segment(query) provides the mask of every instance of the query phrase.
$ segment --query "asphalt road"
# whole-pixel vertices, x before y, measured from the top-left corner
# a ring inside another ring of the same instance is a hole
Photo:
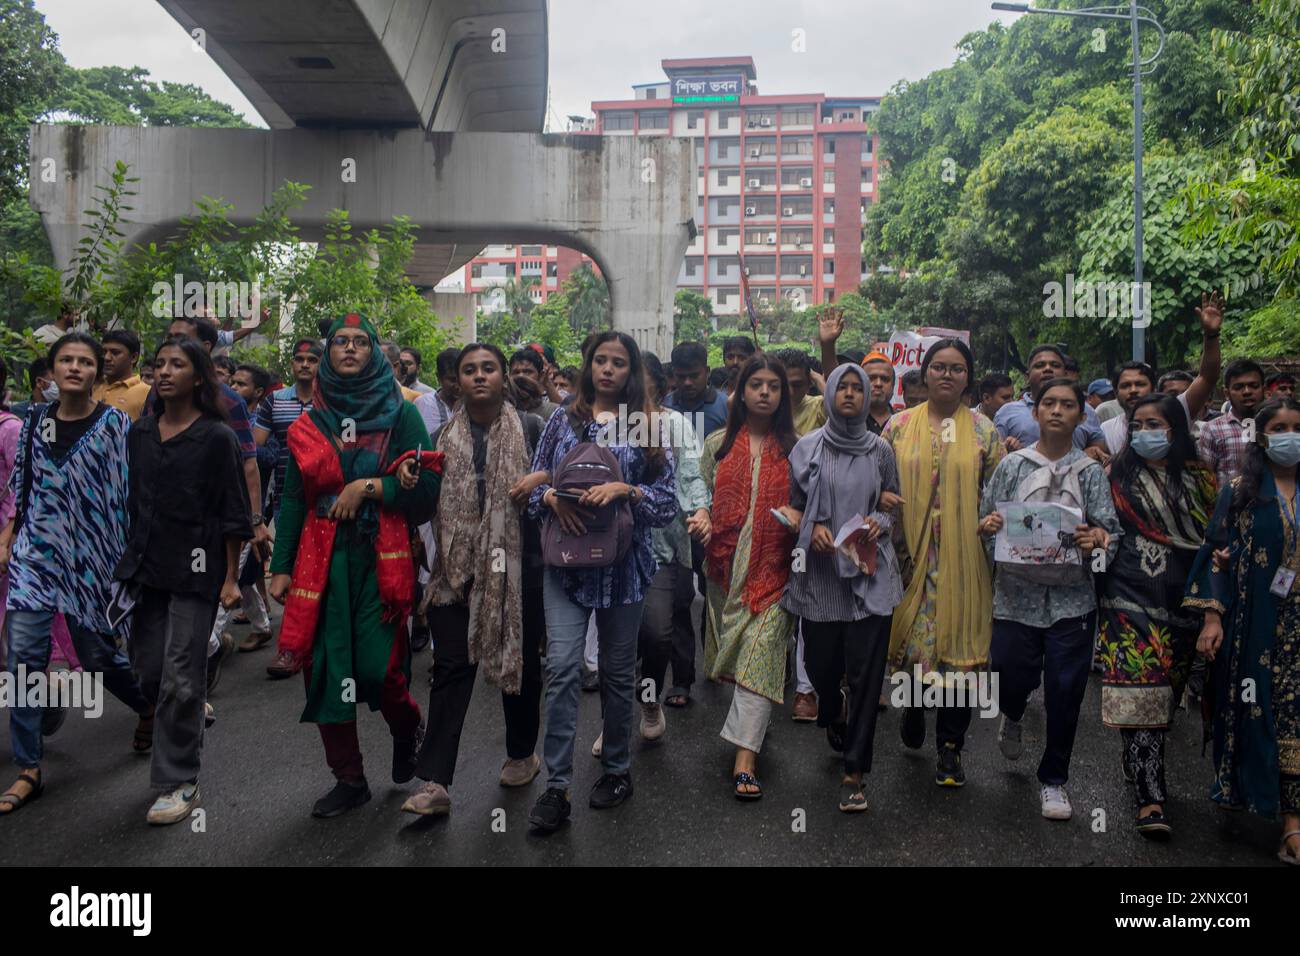
[[[499,694],[480,680],[462,738],[451,816],[429,820],[398,811],[412,785],[390,783],[391,739],[379,714],[363,713],[360,734],[373,800],[336,820],[313,820],[310,806],[333,785],[315,726],[298,723],[303,701],[301,680],[271,681],[264,675],[271,649],[232,657],[212,700],[219,719],[206,736],[201,783],[204,826],[148,827],[144,818],[150,803],[148,761],[129,749],[135,717],[111,698],[98,720],[76,712],[46,745],[46,794],[0,824],[0,865],[141,866],[224,865],[1002,865],[1275,866],[1277,824],[1244,815],[1222,813],[1207,799],[1210,759],[1201,757],[1199,718],[1185,712],[1171,734],[1168,773],[1175,838],[1166,845],[1149,844],[1132,830],[1132,797],[1119,772],[1118,734],[1100,726],[1097,676],[1088,689],[1068,789],[1076,813],[1068,823],[1041,819],[1035,770],[1045,727],[1041,705],[1032,705],[1025,722],[1026,755],[1010,764],[997,752],[995,719],[974,719],[963,758],[969,782],[958,791],[934,783],[933,715],[925,748],[908,752],[899,741],[899,714],[891,710],[880,717],[866,813],[849,815],[837,811],[839,765],[819,729],[789,720],[792,691],[777,712],[758,766],[767,795],[759,802],[742,804],[731,796],[729,745],[718,736],[730,701],[730,687],[698,683],[689,709],[669,711],[667,736],[655,745],[633,740],[634,797],[615,811],[591,811],[585,799],[601,768],[588,751],[600,728],[597,695],[582,695],[571,823],[549,837],[529,833],[527,812],[544,787],[544,774],[522,791],[502,789],[496,780],[506,754]],[[428,650],[415,660],[415,699],[426,706]],[[8,734],[0,737],[5,787],[12,771]]]

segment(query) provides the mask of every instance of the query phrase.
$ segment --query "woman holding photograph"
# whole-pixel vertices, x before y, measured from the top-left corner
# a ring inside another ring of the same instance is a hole
[[[914,677],[915,669],[950,673],[982,670],[988,662],[992,615],[992,579],[979,534],[980,493],[1005,451],[993,424],[962,401],[970,386],[974,361],[968,345],[958,339],[942,339],[926,351],[921,370],[929,399],[892,417],[882,434],[896,456],[902,502],[899,539],[915,567],[891,622],[890,667]],[[960,755],[972,714],[970,706],[938,707],[936,784],[961,787],[966,781]],[[901,726],[904,745],[919,750],[926,735],[924,708],[914,705],[905,709]]]
[[[1123,776],[1134,786],[1137,809],[1136,828],[1144,837],[1166,839],[1172,830],[1164,811],[1168,793],[1165,783],[1165,736],[1191,672],[1201,622],[1199,613],[1183,607],[1184,590],[1215,505],[1215,473],[1200,462],[1184,409],[1173,396],[1149,395],[1138,400],[1128,413],[1128,442],[1111,466],[1110,487],[1123,534],[1115,558],[1103,580],[1099,658],[1103,664],[1102,719],[1104,725],[1121,731]]]
[[[1214,702],[1213,753],[1216,775],[1210,797],[1228,809],[1245,809],[1269,818],[1282,817],[1282,835],[1277,857],[1287,864],[1300,865],[1300,582],[1300,531],[1298,481],[1300,477],[1300,401],[1282,398],[1262,405],[1255,416],[1257,441],[1247,447],[1242,475],[1221,491],[1193,572],[1184,605],[1205,612],[1197,650],[1213,659]]]
[[[798,441],[790,455],[790,508],[803,514],[796,547],[807,563],[793,567],[781,606],[802,619],[805,662],[819,701],[818,726],[824,728],[832,748],[845,754],[838,807],[843,812],[867,810],[863,775],[870,771],[879,691],[883,680],[893,610],[902,596],[900,576],[889,534],[893,521],[881,506],[882,494],[899,491],[894,456],[888,444],[868,429],[870,383],[865,368],[852,364],[838,366],[829,377],[823,398],[827,422]],[[869,574],[833,544],[839,530],[856,517],[862,515],[869,547],[875,547],[875,572]],[[847,707],[840,692],[841,678],[847,678]]]
[[[704,443],[700,474],[712,489],[711,536],[706,547],[706,574],[710,584],[706,594],[705,665],[708,678],[735,683],[731,706],[720,736],[737,747],[733,767],[733,793],[740,800],[758,800],[764,792],[756,776],[756,759],[765,737],[773,703],[782,703],[787,643],[794,629],[794,617],[778,604],[788,579],[791,549],[801,516],[791,508],[788,457],[796,442],[791,410],[791,400],[784,367],[778,359],[761,352],[749,359],[740,371],[726,427],[713,432]],[[773,515],[773,510],[784,515],[784,523]]]

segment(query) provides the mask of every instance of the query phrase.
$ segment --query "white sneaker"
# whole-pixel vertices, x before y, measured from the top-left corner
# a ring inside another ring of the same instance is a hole
[[[185,784],[171,792],[159,796],[150,809],[147,815],[147,823],[155,825],[167,825],[176,823],[188,817],[192,808],[199,802],[199,788],[197,783]]]
[[[666,731],[666,717],[662,705],[655,703],[644,703],[642,707],[642,715],[640,725],[640,733],[645,741],[656,741],[663,737]]]
[[[1019,721],[1012,721],[1004,713],[1001,717],[998,732],[998,745],[1003,756],[1009,760],[1017,760],[1023,754],[1022,725]]]
[[[593,757],[598,759],[602,756],[603,744],[603,730],[592,745],[591,752]]]
[[[1072,808],[1067,794],[1062,786],[1044,785],[1041,792],[1041,811],[1044,818],[1056,820],[1069,820],[1072,815]]]

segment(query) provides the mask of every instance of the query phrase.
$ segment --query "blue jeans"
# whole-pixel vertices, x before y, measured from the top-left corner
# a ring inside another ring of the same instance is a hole
[[[544,599],[547,634],[546,731],[543,750],[548,772],[548,788],[567,790],[572,783],[574,745],[580,690],[580,671],[589,617],[594,611],[576,604],[564,592],[560,572],[547,568],[544,578]],[[630,769],[630,742],[635,705],[635,673],[638,638],[643,602],[595,610],[598,633],[600,689],[603,717],[602,764],[606,773],[628,774]]]
[[[138,714],[148,713],[150,707],[124,653],[116,648],[112,638],[86,629],[70,616],[64,615],[79,660],[85,673],[101,676],[106,689]],[[19,665],[24,665],[27,675],[45,671],[49,663],[51,648],[51,630],[55,612],[51,610],[32,611],[9,609],[6,618],[8,655],[6,670],[16,676]],[[42,707],[15,707],[11,709],[10,724],[14,761],[19,768],[33,768],[39,765],[43,756],[43,744],[41,731]]]

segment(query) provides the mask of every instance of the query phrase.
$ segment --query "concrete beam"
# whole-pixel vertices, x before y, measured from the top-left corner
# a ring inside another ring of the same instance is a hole
[[[235,222],[250,222],[280,184],[290,179],[311,186],[306,204],[294,217],[304,240],[319,238],[330,209],[345,208],[357,230],[383,226],[399,215],[410,216],[422,242],[478,245],[502,242],[556,244],[583,250],[595,260],[609,285],[614,325],[665,358],[671,348],[674,286],[687,247],[695,234],[695,157],[689,139],[571,136],[524,133],[427,133],[417,130],[243,130],[59,126],[32,127],[32,168],[53,157],[58,181],[47,184],[34,175],[29,200],[41,215],[60,267],[68,265],[82,230],[82,218],[115,161],[122,159],[141,180],[125,242],[143,243],[173,234],[200,196],[218,197],[235,206]],[[355,168],[355,181],[348,181],[346,170]]]

